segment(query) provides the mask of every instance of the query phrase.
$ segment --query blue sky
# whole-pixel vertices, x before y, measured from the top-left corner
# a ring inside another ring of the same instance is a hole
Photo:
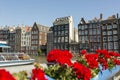
[[[76,28],[81,18],[83,17],[87,20],[90,20],[94,18],[94,17],[98,17],[99,19],[99,14],[102,13],[103,13],[103,17],[104,19],[111,15],[119,13],[120,15],[120,0],[0,0],[0,26],[4,26],[7,25],[11,26],[14,25],[23,24],[32,26],[34,22],[36,22],[40,24],[48,26],[52,26],[52,24],[55,18],[67,16],[73,16],[75,26]]]

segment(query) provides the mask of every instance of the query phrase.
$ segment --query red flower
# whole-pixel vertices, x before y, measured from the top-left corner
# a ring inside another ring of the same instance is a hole
[[[119,65],[120,65],[120,60],[114,59],[114,64]]]
[[[40,68],[36,68],[32,70],[32,80],[47,80],[45,77],[45,75],[43,71],[43,70],[40,69]]]
[[[56,50],[53,50],[48,53],[47,60],[49,62],[53,62],[58,63],[63,65],[64,64],[72,65],[71,59],[72,57],[72,55],[69,51],[65,50],[61,51],[63,50],[59,50],[55,49]]]
[[[89,68],[93,69],[94,68],[98,68],[98,61],[97,63],[98,58],[98,54],[86,54],[85,57],[87,60],[88,65],[89,63]]]
[[[0,80],[16,80],[9,72],[4,69],[0,69]]]
[[[87,53],[86,50],[81,50],[80,54],[84,55],[85,54]]]
[[[102,66],[102,70],[106,70],[108,68],[108,64],[106,60],[101,58],[100,57],[99,61]]]
[[[73,70],[74,70],[76,74],[78,79],[89,80],[90,80],[91,76],[91,72],[90,69],[81,64],[77,62],[76,61],[73,65]]]

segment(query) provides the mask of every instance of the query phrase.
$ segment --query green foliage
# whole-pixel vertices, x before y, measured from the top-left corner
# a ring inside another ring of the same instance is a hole
[[[57,64],[49,66],[46,70],[45,68],[45,73],[49,76],[55,79],[56,80],[78,80],[76,77],[76,76],[73,71],[72,68],[67,66],[68,65],[63,65],[61,66]]]
[[[27,72],[25,71],[21,71],[17,73],[15,73],[11,74],[15,77],[16,80],[28,80],[27,77]]]
[[[40,57],[41,53],[42,55],[43,53],[41,49],[38,49],[38,54]]]

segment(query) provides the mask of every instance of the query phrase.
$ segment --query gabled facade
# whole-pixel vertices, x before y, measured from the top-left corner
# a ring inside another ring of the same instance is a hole
[[[53,36],[54,38],[53,47],[56,49],[66,50],[64,49],[69,50],[70,50],[70,44],[74,39],[74,35],[73,37],[74,33],[74,30],[72,29],[74,29],[72,16],[70,16],[66,17],[56,18],[54,22],[53,23]]]
[[[38,50],[41,49],[42,46],[46,46],[47,38],[47,32],[49,31],[49,27],[41,25],[34,23],[34,24],[31,31],[31,53],[37,55],[38,54]]]
[[[80,24],[79,22],[78,27],[79,43],[79,48],[80,50],[85,49],[86,49],[91,52],[91,51],[95,51],[97,49],[104,49],[116,51],[120,52],[120,46],[119,48],[120,42],[120,18],[119,18],[117,13],[117,16],[113,15],[113,16],[106,19],[107,20],[102,20],[102,13],[100,16],[100,19],[95,18],[95,19],[88,21],[89,22],[85,21],[82,17]]]

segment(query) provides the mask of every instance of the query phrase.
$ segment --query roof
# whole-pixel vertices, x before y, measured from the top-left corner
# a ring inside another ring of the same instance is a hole
[[[42,32],[48,32],[50,27],[38,24],[36,22],[33,24],[36,25],[38,27],[39,31],[42,31]],[[40,29],[43,28],[43,27],[46,28],[45,30],[44,29]],[[47,29],[47,30],[46,29]]]

